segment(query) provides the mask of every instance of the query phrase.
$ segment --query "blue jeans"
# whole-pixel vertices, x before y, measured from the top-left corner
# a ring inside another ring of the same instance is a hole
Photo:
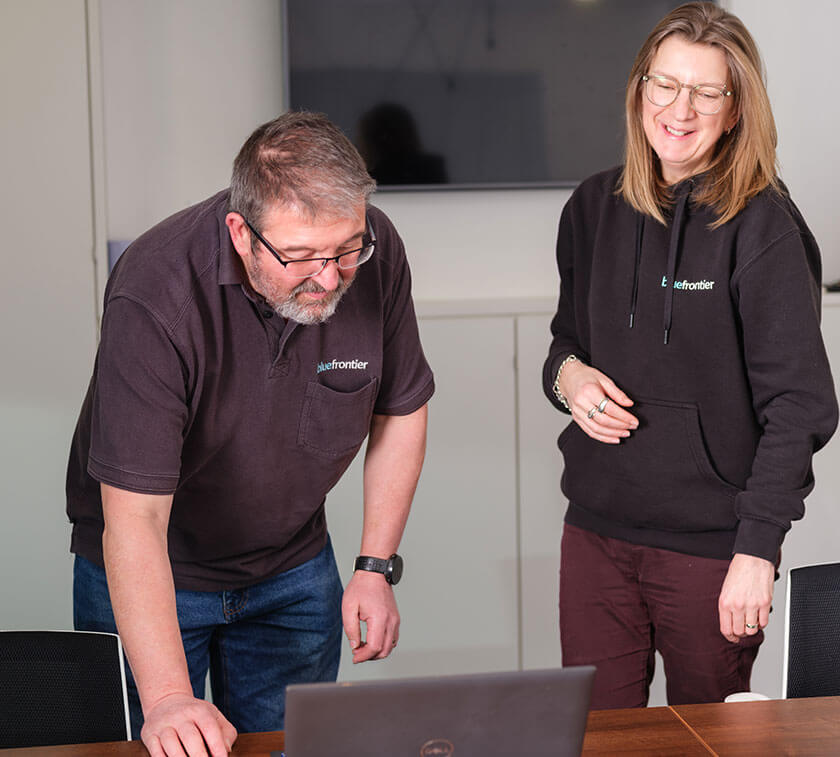
[[[287,572],[245,589],[214,592],[176,590],[177,613],[194,696],[204,698],[206,677],[209,669],[213,702],[240,733],[279,730],[284,727],[285,687],[289,683],[333,681],[337,678],[342,636],[341,602],[342,588],[330,541],[315,558]],[[74,625],[77,630],[116,632],[104,569],[77,555],[74,564]],[[126,665],[132,737],[139,740],[144,717],[134,679]]]

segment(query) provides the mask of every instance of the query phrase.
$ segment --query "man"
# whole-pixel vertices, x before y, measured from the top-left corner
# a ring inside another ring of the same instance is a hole
[[[73,441],[67,478],[68,514],[73,524],[74,618],[77,629],[120,630],[131,670],[132,727],[153,754],[227,754],[238,731],[282,729],[286,683],[336,679],[343,625],[355,662],[385,658],[398,642],[399,617],[391,586],[401,567],[397,551],[425,454],[426,406],[434,380],[421,350],[410,292],[410,276],[401,241],[385,215],[367,204],[374,186],[357,151],[335,126],[317,114],[289,113],[255,130],[236,158],[230,189],[171,217],[141,236],[123,255],[108,282],[97,361]],[[326,529],[323,502],[366,438],[363,536],[357,568],[343,595]],[[208,666],[215,706],[202,699]]]

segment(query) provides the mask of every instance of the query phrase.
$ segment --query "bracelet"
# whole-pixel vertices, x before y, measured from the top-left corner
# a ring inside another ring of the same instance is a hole
[[[565,397],[561,392],[559,386],[559,382],[563,370],[566,365],[571,362],[577,361],[579,359],[573,354],[569,354],[561,363],[558,369],[553,386],[553,393],[567,411],[571,412],[571,409]]]

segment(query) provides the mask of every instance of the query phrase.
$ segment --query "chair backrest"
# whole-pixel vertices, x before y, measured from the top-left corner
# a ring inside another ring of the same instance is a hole
[[[130,738],[124,664],[120,639],[115,634],[74,631],[0,631],[0,748],[23,747],[125,740]]]
[[[840,695],[840,562],[791,569],[788,574],[788,583],[785,616],[785,636],[782,693],[787,698],[795,698]]]

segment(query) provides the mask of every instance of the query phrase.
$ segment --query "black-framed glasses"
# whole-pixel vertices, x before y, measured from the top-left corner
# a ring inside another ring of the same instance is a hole
[[[308,258],[296,260],[284,260],[277,251],[244,216],[241,216],[249,229],[278,262],[282,264],[289,275],[295,278],[303,279],[315,276],[322,272],[329,262],[335,261],[340,269],[347,270],[357,267],[368,261],[373,255],[376,244],[376,237],[369,223],[362,238],[362,247],[328,257]]]
[[[658,107],[667,107],[675,102],[683,88],[689,89],[689,102],[691,106],[699,115],[716,115],[721,109],[726,99],[734,93],[726,87],[713,84],[685,84],[670,76],[652,73],[641,76],[644,83],[645,95],[650,102]]]

